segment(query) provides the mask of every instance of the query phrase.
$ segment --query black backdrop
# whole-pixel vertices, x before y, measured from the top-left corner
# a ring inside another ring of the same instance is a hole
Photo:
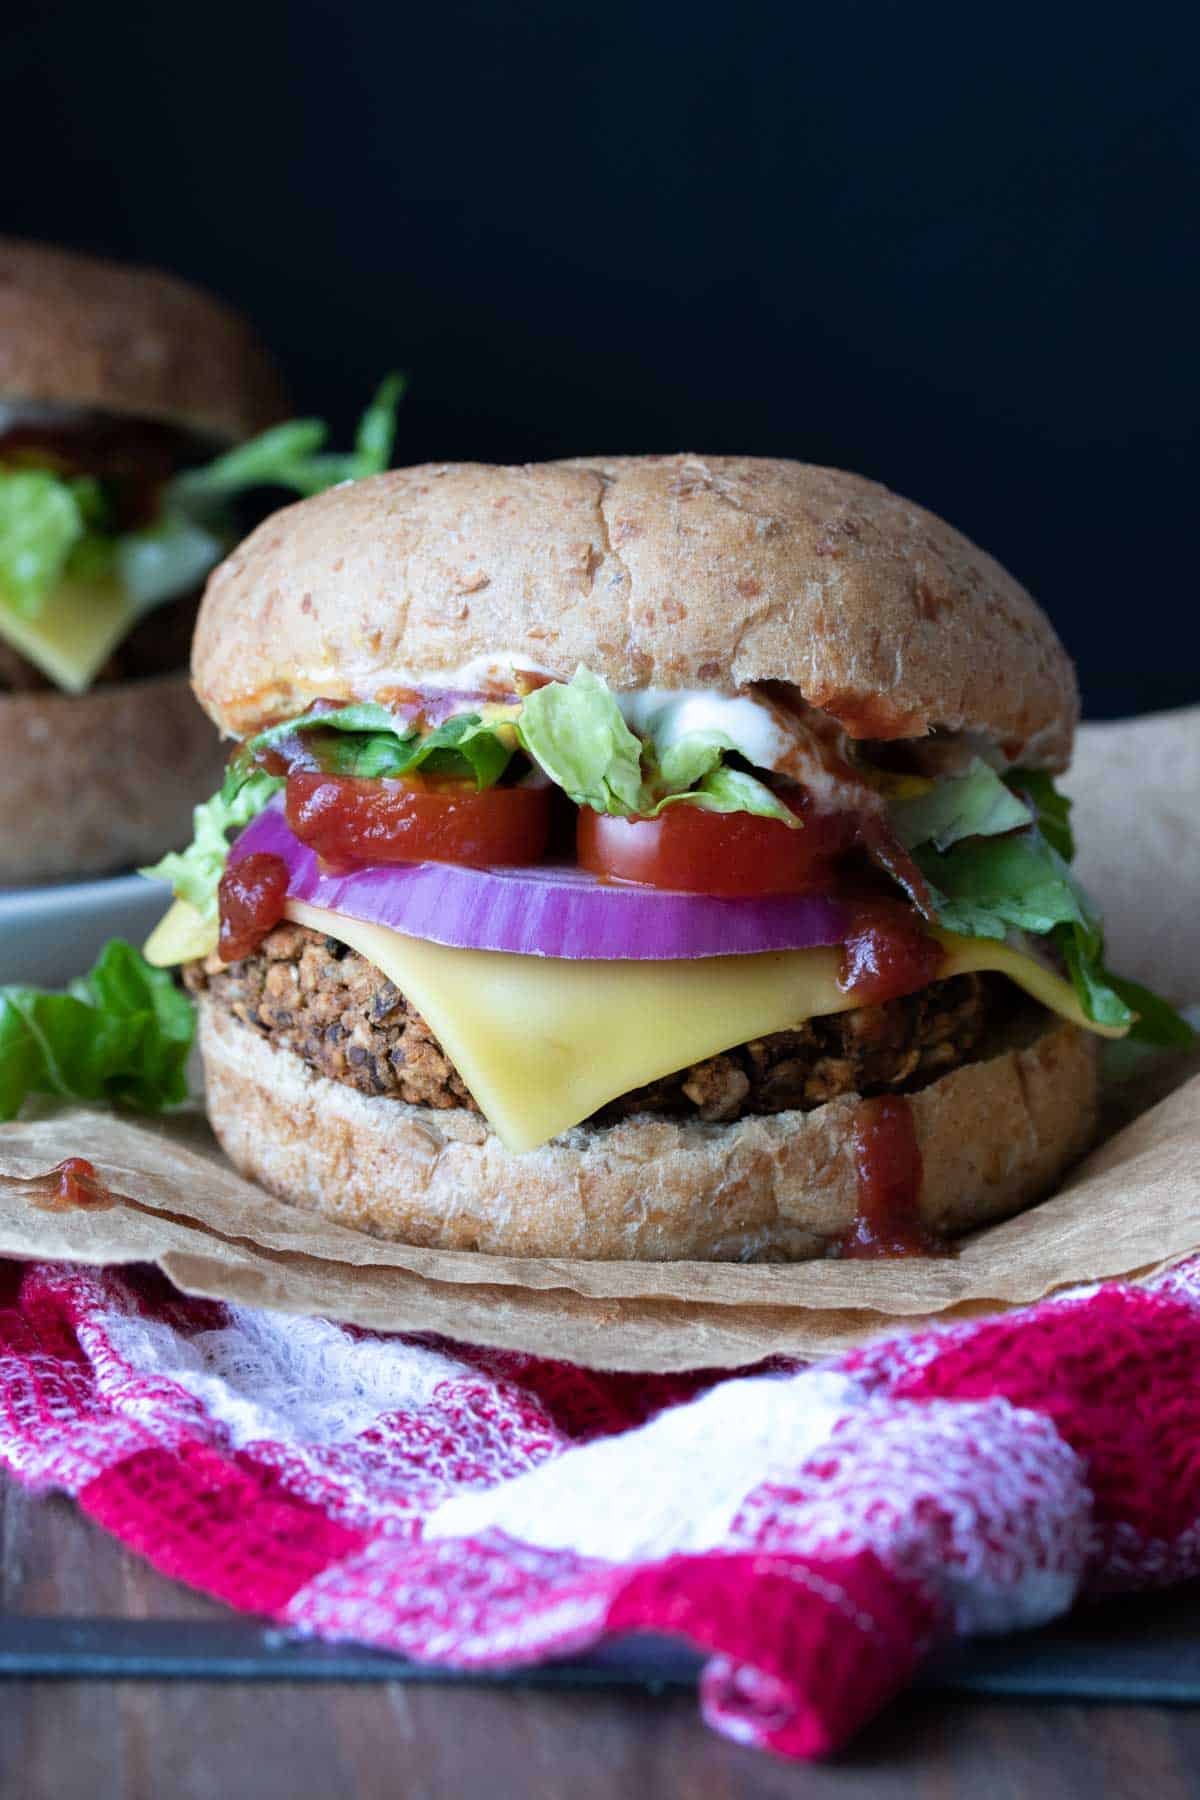
[[[1088,709],[1097,716],[1200,699],[1200,611],[1192,584],[1198,472],[1190,450],[1198,412],[1200,39],[1191,6],[890,4],[848,0],[771,4],[483,3],[162,5],[162,0],[7,9],[0,31],[5,230],[161,262],[206,282],[249,311],[279,351],[303,408],[326,411],[345,431],[380,371],[398,363],[413,374],[398,456],[516,459],[598,450],[686,448],[778,453],[859,468],[941,511],[1006,562],[1048,606],[1080,664]]]

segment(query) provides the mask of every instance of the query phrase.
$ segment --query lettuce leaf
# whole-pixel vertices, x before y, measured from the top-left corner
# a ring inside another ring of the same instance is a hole
[[[1039,830],[1048,843],[1068,862],[1074,859],[1075,845],[1070,820],[1072,801],[1056,791],[1051,775],[1046,770],[1014,770],[1006,779],[1007,785],[1034,809]]]
[[[203,468],[188,470],[173,478],[164,491],[164,510],[203,524],[210,521],[214,510],[236,496],[256,487],[282,487],[308,497],[337,484],[382,472],[388,465],[394,444],[396,413],[406,385],[405,376],[395,371],[384,380],[360,421],[352,453],[324,452],[329,427],[317,419],[294,420],[271,428],[225,453]]]
[[[749,773],[720,763],[703,776],[696,787],[684,792],[667,795],[657,802],[643,807],[646,816],[657,817],[665,807],[683,804],[721,813],[743,812],[776,819],[794,829],[802,829],[802,820],[768,787]]]
[[[733,752],[735,747],[726,734],[714,731],[687,733],[664,747],[651,738],[651,750],[658,766],[654,785],[670,796],[679,795],[700,782],[719,767],[725,754]]]
[[[1097,917],[1063,859],[1034,829],[1003,837],[966,839],[943,854],[929,847],[917,848],[916,860],[931,887],[940,920],[949,929],[969,935],[1004,939],[1011,927],[1042,935],[1064,923],[1083,927],[1093,934],[1100,932]]]
[[[1137,1015],[1129,1035],[1132,1041],[1164,1048],[1186,1049],[1196,1045],[1199,1035],[1188,1020],[1167,1002],[1143,985],[1102,970],[1103,979],[1124,1005]]]
[[[569,683],[551,682],[525,697],[516,729],[521,744],[533,761],[578,805],[586,805],[601,813],[632,817],[640,811],[642,801],[641,742],[627,727],[616,700],[605,681],[581,665]]]
[[[226,788],[227,796],[239,770],[251,764],[255,754],[302,733],[324,771],[333,775],[375,777],[399,776],[423,768],[431,775],[474,781],[479,790],[495,784],[504,774],[515,748],[515,731],[507,721],[488,722],[478,713],[460,714],[428,733],[418,732],[377,703],[359,703],[333,711],[314,711],[272,727],[250,740],[233,766]]]
[[[152,968],[132,945],[116,938],[107,942],[91,972],[58,993],[21,986],[0,987],[0,1120],[13,1119],[28,1094],[36,1092],[92,1101],[104,1101],[156,1112],[187,1099],[185,1066],[194,1031],[194,1012],[188,997],[176,988],[169,971]]]
[[[945,851],[964,838],[1000,835],[1030,824],[1035,816],[1030,809],[981,758],[975,758],[964,774],[935,782],[926,792],[908,799],[894,800],[888,810],[891,823],[902,844],[909,850],[930,842],[940,851]]]
[[[1061,956],[1086,1015],[1097,1023],[1130,1027],[1134,1040],[1168,1046],[1182,1046],[1193,1042],[1193,1031],[1168,1003],[1144,989],[1111,974],[1105,966],[1102,920],[1058,849],[1034,826],[1003,837],[965,839],[943,854],[928,846],[915,851],[916,859],[929,884],[939,922],[947,929],[966,935],[1003,939],[1014,929],[1049,938]]]
[[[1124,999],[1103,965],[1102,944],[1078,927],[1062,925],[1056,928],[1053,937],[1060,950],[1074,986],[1088,1017],[1101,1024],[1130,1028],[1136,1026],[1135,1011]],[[1163,1001],[1156,1006],[1170,1012]]]
[[[737,749],[725,733],[693,731],[661,747],[652,739],[644,746],[627,726],[614,696],[603,679],[580,665],[570,683],[550,683],[526,696],[516,728],[523,749],[574,802],[614,816],[657,817],[667,805],[688,804],[723,813],[744,812],[776,818],[798,829],[802,823],[762,781],[722,760]]]
[[[64,479],[48,470],[31,469],[0,470],[0,599],[24,617],[35,617],[46,594],[62,579],[74,551],[88,533],[87,509],[93,497],[92,486]]]
[[[218,886],[227,861],[229,834],[244,827],[264,809],[276,792],[285,785],[284,779],[256,769],[243,775],[228,795],[225,789],[193,810],[194,836],[191,845],[182,852],[170,852],[154,865],[140,869],[142,876],[169,884],[178,898],[188,901],[208,922],[218,918]]]

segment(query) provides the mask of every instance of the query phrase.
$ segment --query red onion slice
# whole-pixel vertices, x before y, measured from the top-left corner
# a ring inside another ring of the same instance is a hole
[[[846,936],[848,908],[826,895],[769,896],[757,899],[725,899],[604,883],[574,867],[555,865],[483,869],[440,863],[362,865],[345,874],[322,873],[316,854],[293,835],[278,805],[271,806],[242,833],[231,852],[233,861],[257,852],[279,855],[289,868],[289,897],[446,946],[573,959],[620,960],[675,960],[793,950],[839,943]]]

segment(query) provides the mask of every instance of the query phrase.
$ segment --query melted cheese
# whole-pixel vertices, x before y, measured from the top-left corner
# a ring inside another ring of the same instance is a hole
[[[573,961],[448,948],[294,900],[286,908],[288,918],[350,945],[387,976],[425,1018],[501,1140],[513,1151],[528,1151],[582,1121],[617,1096],[741,1043],[855,1006],[855,998],[840,989],[838,948],[664,962]],[[947,951],[943,977],[974,971],[1002,973],[1054,1013],[1103,1036],[1123,1035],[1086,1019],[1070,984],[1035,960],[997,941],[938,934]],[[184,903],[177,903],[145,946],[149,959],[160,964],[206,954],[215,946],[215,928]]]
[[[75,696],[85,691],[139,616],[139,610],[116,582],[63,581],[48,595],[35,619],[24,618],[0,604],[0,636],[62,690]]]
[[[588,962],[446,948],[292,900],[286,909],[290,919],[346,942],[387,975],[425,1018],[498,1135],[511,1151],[529,1150],[577,1124],[618,1096],[746,1041],[795,1026],[808,1018],[852,1009],[857,1001],[838,986],[840,954],[837,948],[668,962]],[[947,956],[944,975],[988,969],[1003,973],[1052,1010],[1080,1025],[1089,1025],[1069,984],[1030,958],[995,941],[945,937]]]

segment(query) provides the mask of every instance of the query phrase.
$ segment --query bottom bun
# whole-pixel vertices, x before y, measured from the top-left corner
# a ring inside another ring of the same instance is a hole
[[[728,1125],[639,1115],[608,1126],[579,1126],[530,1153],[510,1153],[478,1115],[464,1109],[437,1110],[371,1097],[315,1073],[294,1053],[273,1046],[206,996],[200,996],[200,1040],[212,1126],[234,1165],[272,1193],[351,1228],[414,1245],[522,1256],[658,1260],[804,1260],[827,1254],[843,1241],[859,1211],[853,1125],[861,1100],[846,1096],[811,1111],[746,1117]],[[948,1236],[1011,1214],[1045,1195],[1068,1164],[1086,1148],[1095,1126],[1097,1089],[1096,1039],[1039,1011],[984,1060],[963,1065],[910,1097],[923,1168],[920,1212],[929,1231]]]
[[[0,695],[0,887],[113,873],[154,859],[191,839],[191,807],[209,796],[222,778],[223,756],[214,728],[195,700],[185,674],[101,684],[82,696],[40,692]]]

